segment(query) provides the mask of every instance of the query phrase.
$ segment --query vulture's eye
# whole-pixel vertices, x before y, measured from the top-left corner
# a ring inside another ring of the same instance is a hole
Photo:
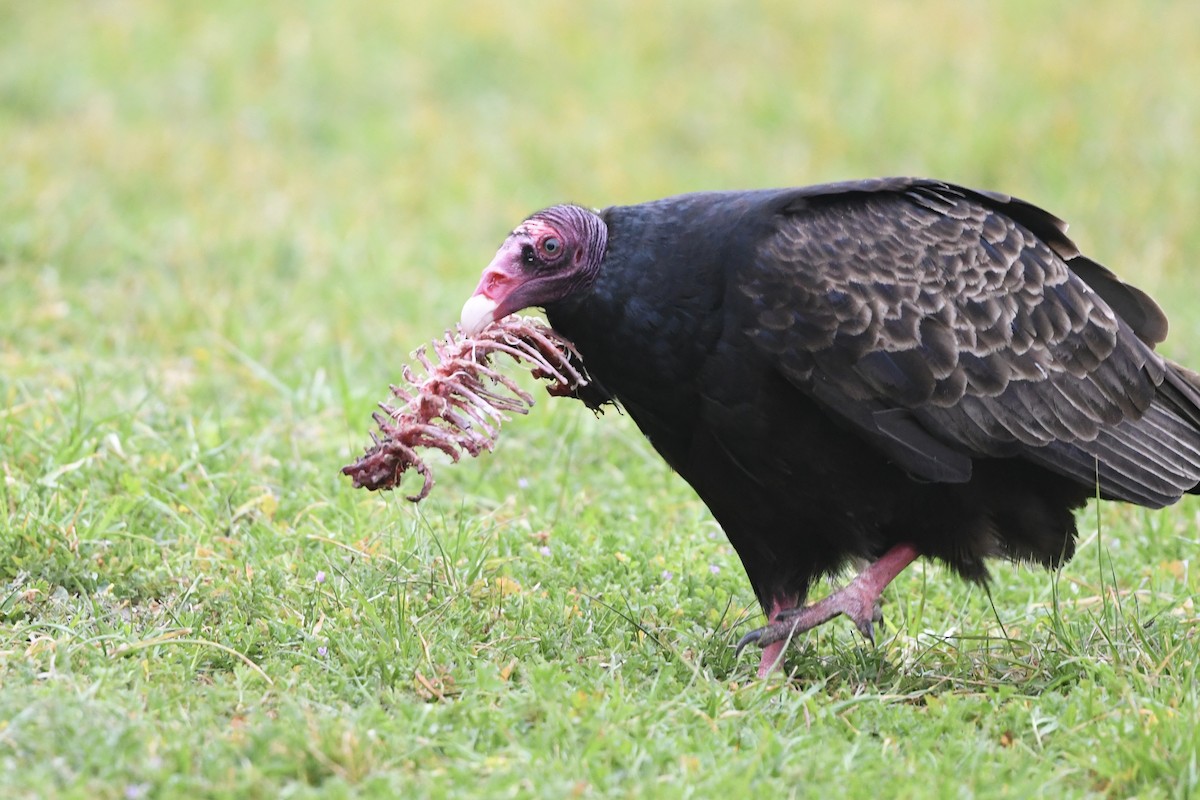
[[[547,257],[553,258],[557,257],[562,252],[563,246],[562,242],[558,237],[551,236],[544,239],[541,243],[541,248]]]

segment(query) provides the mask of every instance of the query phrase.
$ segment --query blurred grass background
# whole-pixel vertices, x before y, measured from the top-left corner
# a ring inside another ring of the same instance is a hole
[[[370,411],[415,346],[449,326],[504,233],[530,211],[565,199],[600,207],[693,190],[791,185],[887,174],[928,175],[1023,196],[1067,219],[1085,251],[1159,298],[1173,322],[1165,353],[1200,365],[1200,304],[1193,266],[1199,254],[1200,5],[1182,2],[672,3],[171,2],[49,2],[0,4],[0,463],[7,514],[0,529],[0,780],[14,796],[711,796],[719,791],[844,794],[890,787],[907,796],[1185,796],[1198,790],[1194,503],[1158,514],[1109,506],[1080,520],[1086,546],[1061,578],[998,566],[994,602],[933,569],[902,579],[890,593],[894,638],[874,652],[833,626],[795,650],[796,681],[757,684],[727,648],[756,619],[741,568],[705,512],[623,419],[549,401],[506,428],[496,455],[438,471],[439,485],[422,509],[353,491],[337,470],[365,445]]]

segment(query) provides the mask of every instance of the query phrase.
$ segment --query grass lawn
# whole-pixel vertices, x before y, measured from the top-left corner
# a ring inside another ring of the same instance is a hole
[[[262,2],[44,1],[0,5],[0,534],[0,786],[5,797],[856,797],[1194,797],[1200,794],[1200,502],[1190,499],[1160,513],[1108,504],[1082,512],[1080,555],[1058,575],[997,564],[989,595],[931,566],[912,568],[887,592],[887,632],[872,649],[842,620],[794,645],[785,675],[758,682],[753,655],[735,661],[730,644],[761,621],[736,557],[699,501],[655,456],[628,419],[541,396],[532,414],[506,424],[497,452],[456,466],[436,461],[438,486],[423,505],[354,490],[338,470],[366,445],[371,411],[416,346],[450,326],[503,235],[529,211],[566,199],[601,206],[699,189],[774,186],[886,174],[926,174],[1027,197],[1068,219],[1085,250],[1160,299],[1174,324],[1164,352],[1200,367],[1200,4],[1181,2],[674,3]]]

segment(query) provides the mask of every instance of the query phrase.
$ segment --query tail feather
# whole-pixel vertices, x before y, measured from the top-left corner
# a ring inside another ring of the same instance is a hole
[[[1181,418],[1200,428],[1200,374],[1173,362],[1167,361],[1164,381],[1159,387],[1158,394]]]
[[[1175,502],[1185,493],[1200,494],[1200,375],[1170,362],[1165,362],[1163,379],[1149,408],[1137,418],[1127,418],[1114,426],[1102,428],[1094,440],[1060,441],[1028,452],[1028,457],[1056,471],[1086,482],[1097,481],[1102,496],[1150,507],[1161,507]]]

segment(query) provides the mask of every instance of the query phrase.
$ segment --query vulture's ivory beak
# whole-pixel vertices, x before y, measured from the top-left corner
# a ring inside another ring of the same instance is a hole
[[[466,336],[474,336],[496,320],[494,314],[497,307],[496,301],[480,293],[470,297],[463,306],[460,317],[460,324]]]

